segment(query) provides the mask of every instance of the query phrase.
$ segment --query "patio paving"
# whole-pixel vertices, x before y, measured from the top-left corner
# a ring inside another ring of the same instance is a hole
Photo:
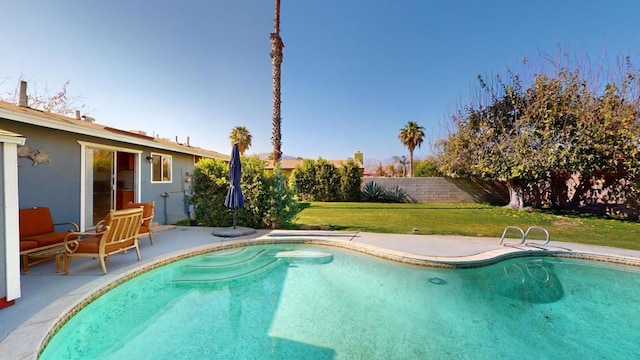
[[[13,306],[0,310],[0,358],[15,359],[35,359],[41,342],[60,315],[82,298],[109,282],[132,273],[137,268],[175,256],[196,251],[208,251],[232,242],[239,245],[262,242],[290,242],[296,239],[315,239],[330,245],[353,248],[392,259],[428,263],[452,264],[457,265],[498,259],[521,251],[540,251],[540,249],[526,246],[500,246],[500,238],[383,234],[354,232],[258,230],[254,233],[233,237],[224,237],[211,235],[220,232],[222,228],[192,227],[169,227],[154,235],[154,246],[144,237],[140,243],[142,261],[138,262],[134,252],[113,255],[107,263],[108,274],[104,276],[96,259],[82,259],[71,262],[69,266],[69,275],[55,274],[55,262],[51,261],[32,267],[29,274],[21,276],[21,287],[22,295]],[[612,259],[640,266],[640,251],[551,241],[544,251],[556,251],[586,254]]]

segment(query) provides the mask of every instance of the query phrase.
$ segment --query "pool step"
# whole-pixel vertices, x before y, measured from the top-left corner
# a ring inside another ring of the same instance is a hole
[[[327,253],[312,251],[304,251],[294,250],[292,251],[279,251],[274,254],[274,257],[285,260],[291,264],[323,264],[330,263],[333,259],[333,255]]]
[[[325,264],[333,261],[333,255],[321,252],[292,250],[284,248],[275,249],[245,248],[240,250],[231,249],[209,254],[195,258],[191,261],[173,271],[171,282],[175,284],[194,284],[225,285],[233,282],[248,281],[280,266],[307,264]]]
[[[235,265],[230,267],[211,267],[207,266],[203,267],[191,266],[180,267],[174,271],[171,282],[177,284],[212,284],[225,285],[235,281],[246,280],[250,280],[267,272],[283,264],[279,259],[263,257],[252,261],[244,266]]]
[[[193,261],[183,267],[190,268],[218,268],[222,269],[240,267],[245,267],[253,262],[265,257],[267,255],[265,250],[245,252],[241,254],[234,254],[230,256],[212,256],[208,255],[197,258]]]

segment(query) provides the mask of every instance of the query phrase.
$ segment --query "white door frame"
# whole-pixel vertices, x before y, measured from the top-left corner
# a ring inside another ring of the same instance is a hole
[[[82,231],[86,230],[88,225],[87,224],[86,214],[87,206],[87,195],[86,181],[87,177],[86,156],[86,152],[87,148],[106,150],[129,153],[136,155],[134,175],[134,195],[137,201],[139,201],[140,197],[141,172],[140,171],[142,150],[127,148],[112,146],[96,143],[82,141],[78,141],[81,147],[80,168],[81,169],[80,190],[80,227]],[[112,170],[117,172],[117,169]]]

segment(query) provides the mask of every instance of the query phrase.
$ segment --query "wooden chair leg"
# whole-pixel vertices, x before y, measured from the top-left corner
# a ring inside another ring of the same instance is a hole
[[[106,266],[105,261],[105,257],[101,256],[100,259],[100,263],[102,270],[104,274],[107,274]]]
[[[24,274],[28,274],[29,272],[29,264],[28,255],[22,255],[23,271]]]
[[[68,275],[68,265],[70,260],[68,255],[65,253],[63,256],[63,275]]]

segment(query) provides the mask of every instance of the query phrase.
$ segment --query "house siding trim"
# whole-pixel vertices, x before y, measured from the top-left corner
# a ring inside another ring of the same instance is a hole
[[[12,136],[5,136],[0,133],[0,141],[3,147],[2,155],[3,157],[3,184],[2,188],[4,201],[3,205],[4,213],[4,217],[0,220],[4,221],[5,261],[6,270],[5,274],[6,290],[6,300],[9,301],[15,300],[21,296],[20,284],[19,241],[19,213],[18,186],[17,171],[18,167],[17,146],[24,145],[26,140],[24,137]]]
[[[141,177],[141,173],[140,169],[143,150],[107,145],[77,140],[77,142],[80,146],[80,207],[80,229],[87,230],[86,216],[87,206],[86,198],[87,194],[86,183],[87,179],[86,156],[86,152],[87,148],[92,148],[131,153],[138,155],[136,160],[137,160],[135,177],[136,201],[140,202]]]

